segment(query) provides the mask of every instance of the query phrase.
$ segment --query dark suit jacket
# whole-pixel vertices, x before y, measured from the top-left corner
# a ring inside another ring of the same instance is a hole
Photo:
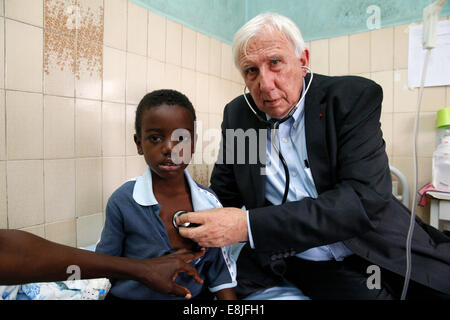
[[[283,259],[314,247],[342,241],[351,251],[374,264],[404,276],[406,268],[406,255],[405,250],[410,218],[410,213],[392,194],[391,176],[379,119],[381,114],[382,88],[372,81],[357,76],[329,77],[315,74],[310,89],[305,98],[305,130],[308,156],[313,178],[319,195],[317,199],[307,198],[282,205],[267,205],[265,198],[265,176],[259,173],[265,159],[260,159],[254,164],[250,163],[249,149],[255,146],[255,142],[247,141],[245,148],[246,164],[237,164],[237,155],[242,156],[238,146],[230,144],[225,134],[225,129],[262,129],[266,126],[256,118],[241,95],[225,106],[222,128],[222,143],[218,160],[212,172],[211,187],[225,206],[240,207],[244,205],[249,211],[249,218],[255,249],[245,246],[238,259],[238,294],[244,296],[255,289],[276,284],[284,270]],[[416,218],[414,230],[411,279],[434,289],[450,294],[450,238]],[[265,155],[266,135],[258,134],[262,142],[258,144],[258,152]],[[234,150],[234,163],[226,163],[227,155]],[[309,74],[304,82],[309,83]],[[250,95],[249,101],[254,105]]]

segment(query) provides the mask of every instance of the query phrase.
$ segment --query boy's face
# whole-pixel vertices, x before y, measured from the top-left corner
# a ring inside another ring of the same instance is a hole
[[[189,110],[178,105],[170,105],[162,104],[161,106],[153,107],[145,111],[142,118],[141,129],[141,136],[135,134],[134,139],[137,146],[138,153],[144,156],[146,163],[155,174],[161,178],[168,179],[179,176],[184,174],[184,170],[190,162],[194,149],[194,124],[193,117]]]

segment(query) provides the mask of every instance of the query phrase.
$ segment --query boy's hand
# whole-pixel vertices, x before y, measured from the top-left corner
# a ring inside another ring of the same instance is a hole
[[[171,294],[189,299],[191,298],[191,294],[188,289],[177,284],[174,282],[179,272],[184,272],[191,276],[199,283],[204,283],[197,271],[189,262],[200,257],[205,253],[205,249],[203,247],[202,250],[198,252],[193,252],[186,249],[182,249],[168,255],[156,258],[144,259],[139,261],[144,265],[144,271],[140,276],[140,281],[151,289],[162,293]]]

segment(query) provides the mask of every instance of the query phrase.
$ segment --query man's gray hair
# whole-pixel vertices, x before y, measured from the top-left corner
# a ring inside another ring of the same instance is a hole
[[[299,29],[294,22],[290,19],[277,13],[267,12],[258,15],[250,20],[237,31],[234,37],[232,49],[235,66],[240,70],[239,60],[241,53],[246,54],[246,48],[249,40],[260,32],[264,31],[268,32],[275,31],[280,33],[286,37],[292,44],[297,58],[300,58],[305,48],[305,44],[303,38]]]

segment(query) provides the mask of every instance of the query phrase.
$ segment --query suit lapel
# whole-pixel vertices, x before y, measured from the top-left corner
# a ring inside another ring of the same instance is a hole
[[[325,94],[321,87],[321,78],[317,74],[313,79],[311,86],[305,98],[305,130],[306,146],[308,154],[309,163],[316,188],[319,194],[324,190],[324,187],[330,179],[329,174],[329,169],[327,165],[329,162],[329,157],[326,136],[326,121],[327,117],[324,98]],[[309,83],[310,75],[308,74],[305,80],[305,83]]]
[[[257,160],[257,164],[253,164],[248,166],[249,170],[250,185],[252,186],[254,197],[254,207],[262,207],[265,203],[265,198],[266,176],[260,173],[264,166],[266,154],[267,140],[267,134],[264,135],[265,130],[260,132],[260,129],[266,129],[266,125],[260,121],[258,119],[254,114],[249,119],[249,125],[247,129],[253,128],[257,130],[257,138],[258,144],[257,149],[258,155]],[[252,98],[250,94],[247,94],[248,99],[251,104],[256,112],[265,120],[265,114],[258,109],[254,103]],[[248,153],[251,150],[247,150]]]

